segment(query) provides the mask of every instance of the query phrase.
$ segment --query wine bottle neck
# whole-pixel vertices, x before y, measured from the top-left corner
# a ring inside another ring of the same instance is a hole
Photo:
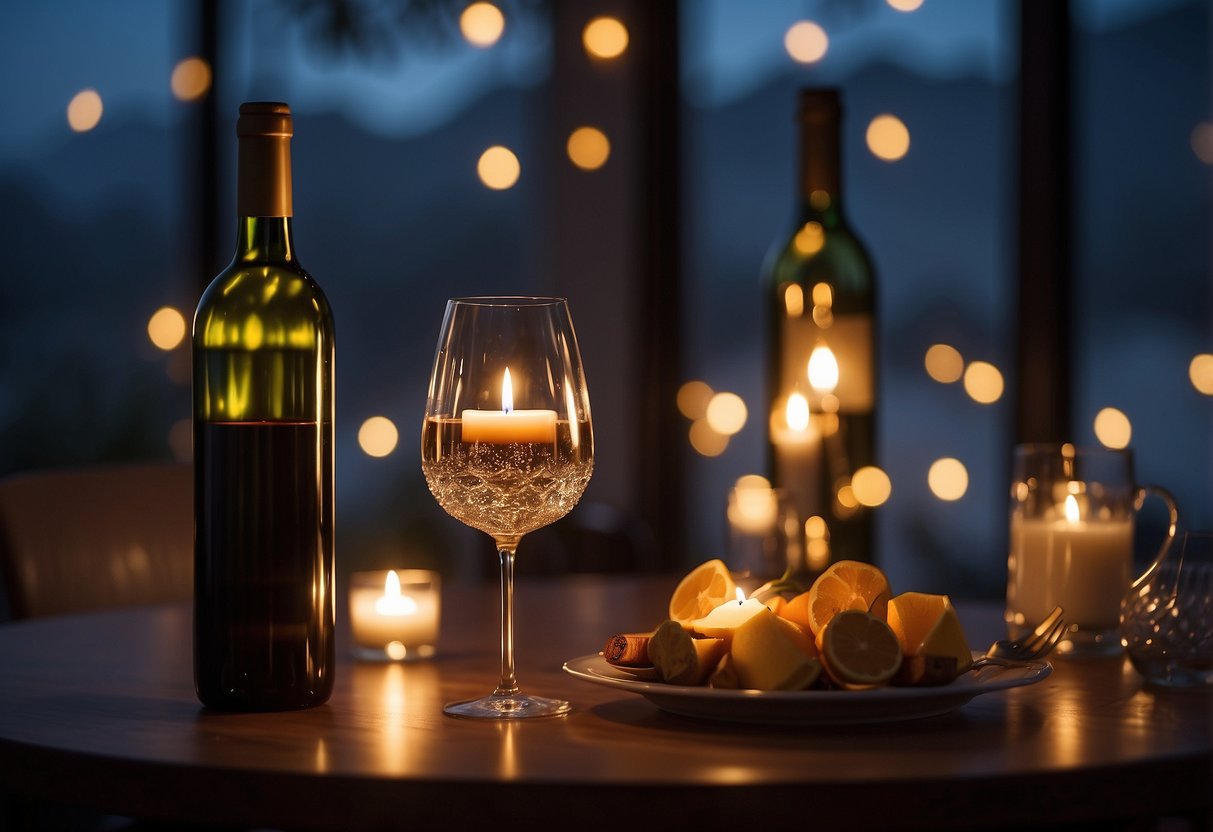
[[[824,216],[840,216],[841,206],[841,174],[840,131],[838,111],[835,104],[835,109],[803,108],[800,115],[800,196],[804,212]]]
[[[237,206],[237,214],[241,217],[287,218],[293,216],[290,144],[290,135],[255,135],[239,136]]]
[[[292,236],[292,217],[241,216],[238,222],[236,254],[236,260],[251,262],[288,262],[294,260],[294,254]]]

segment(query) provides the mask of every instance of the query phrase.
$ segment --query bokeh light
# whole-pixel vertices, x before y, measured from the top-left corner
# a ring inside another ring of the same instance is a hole
[[[914,11],[920,8],[923,4],[924,0],[886,0],[889,6],[895,10],[906,13]]]
[[[694,421],[701,419],[705,416],[708,404],[714,395],[714,391],[707,383],[700,380],[693,380],[685,383],[680,387],[676,397],[676,404],[683,416]]]
[[[484,185],[494,190],[503,190],[511,188],[518,180],[520,176],[520,164],[516,155],[505,146],[495,145],[485,150],[479,158],[477,169],[478,174]]]
[[[743,428],[747,419],[748,413],[745,403],[736,393],[722,392],[714,395],[707,405],[705,416],[707,422],[714,431],[725,436],[730,436],[735,434]]]
[[[358,442],[361,449],[369,456],[379,458],[386,457],[394,451],[398,442],[398,431],[396,425],[388,418],[381,416],[374,416],[365,420],[360,427],[358,433]]]
[[[716,457],[723,453],[728,447],[729,437],[714,430],[706,420],[697,420],[691,426],[689,432],[690,443],[695,451],[706,457]]]
[[[1199,160],[1208,165],[1213,165],[1213,123],[1203,122],[1198,124],[1193,128],[1190,138],[1190,143],[1193,151]]]
[[[794,237],[793,244],[797,251],[803,256],[808,257],[817,253],[824,247],[825,235],[822,226],[817,221],[809,221],[803,225]]]
[[[1189,367],[1189,377],[1196,390],[1206,395],[1213,395],[1213,354],[1198,354],[1191,361]]]
[[[999,400],[1004,390],[1004,380],[1001,372],[992,364],[981,361],[971,362],[963,375],[965,392],[975,401],[984,404],[990,404]]]
[[[604,59],[615,59],[626,51],[629,41],[629,34],[625,25],[616,18],[606,16],[592,19],[583,30],[583,44],[588,54],[594,57]]]
[[[492,46],[502,37],[506,20],[498,7],[488,2],[475,2],[465,8],[460,17],[460,30],[466,40],[476,47],[485,48]]]
[[[70,101],[67,110],[67,118],[70,128],[76,132],[88,132],[97,126],[103,114],[103,105],[101,97],[96,90],[90,88],[78,92]]]
[[[573,131],[567,142],[567,154],[574,165],[583,170],[596,170],[602,167],[607,161],[610,155],[610,142],[604,132],[597,128],[590,126],[583,126]]]
[[[969,480],[969,476],[966,466],[958,459],[945,457],[937,460],[930,466],[928,473],[928,485],[933,494],[942,501],[955,501],[961,499],[967,491]]]
[[[821,60],[827,52],[829,47],[829,40],[825,30],[815,22],[805,20],[795,23],[787,30],[784,40],[785,49],[792,59],[803,64],[810,64]]]
[[[953,383],[959,380],[964,372],[964,362],[961,353],[952,346],[944,344],[936,344],[929,347],[925,355],[924,362],[927,374],[934,380],[941,383]]]
[[[177,347],[185,337],[186,331],[186,323],[183,315],[180,311],[173,307],[166,306],[159,309],[152,315],[147,324],[147,332],[150,340],[158,348],[165,351],[169,351]]]
[[[873,507],[881,505],[887,501],[891,494],[891,480],[883,470],[874,466],[866,466],[858,469],[853,475],[851,481],[851,490],[856,502],[864,506]]]
[[[170,85],[174,97],[182,101],[191,101],[201,98],[209,91],[212,80],[212,73],[209,64],[204,60],[198,57],[189,57],[177,63],[171,74]]]
[[[172,425],[168,435],[168,442],[170,450],[175,460],[184,463],[193,461],[192,419],[185,418],[179,420]]]
[[[1131,422],[1126,414],[1116,408],[1106,407],[1099,411],[1094,420],[1094,431],[1099,442],[1104,446],[1111,449],[1122,449],[1127,447],[1131,441],[1132,429]]]
[[[885,161],[898,161],[907,154],[910,146],[910,134],[905,124],[896,116],[889,114],[877,115],[870,123],[866,132],[866,142],[873,155]]]

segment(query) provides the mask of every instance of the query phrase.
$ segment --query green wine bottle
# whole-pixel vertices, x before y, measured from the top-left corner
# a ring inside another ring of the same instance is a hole
[[[875,464],[874,409],[876,396],[875,285],[872,266],[864,247],[848,225],[842,209],[840,149],[841,106],[837,89],[804,89],[799,100],[800,152],[800,201],[792,231],[772,248],[765,270],[768,316],[767,324],[768,464],[773,484],[787,490],[805,525],[808,570],[817,571],[841,559],[873,560],[872,514],[862,480],[852,488],[854,472]]]
[[[195,600],[194,661],[196,694],[206,706],[232,710],[284,710],[323,704],[331,694],[334,669],[333,320],[326,296],[297,260],[293,244],[290,142],[294,127],[288,105],[279,103],[245,103],[238,119],[238,223],[236,256],[203,293],[195,315],[193,333],[195,504]]]

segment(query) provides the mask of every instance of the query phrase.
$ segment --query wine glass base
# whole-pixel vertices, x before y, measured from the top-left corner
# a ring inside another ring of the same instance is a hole
[[[572,709],[567,701],[517,694],[507,695],[491,694],[478,699],[458,701],[447,704],[444,708],[444,713],[456,717],[472,719],[516,719],[552,717],[566,715]]]

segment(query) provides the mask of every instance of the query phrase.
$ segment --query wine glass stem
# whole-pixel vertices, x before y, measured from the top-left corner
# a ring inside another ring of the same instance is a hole
[[[515,673],[514,652],[513,609],[514,571],[516,545],[505,545],[498,543],[501,578],[501,680],[493,695],[508,696],[520,693]]]

